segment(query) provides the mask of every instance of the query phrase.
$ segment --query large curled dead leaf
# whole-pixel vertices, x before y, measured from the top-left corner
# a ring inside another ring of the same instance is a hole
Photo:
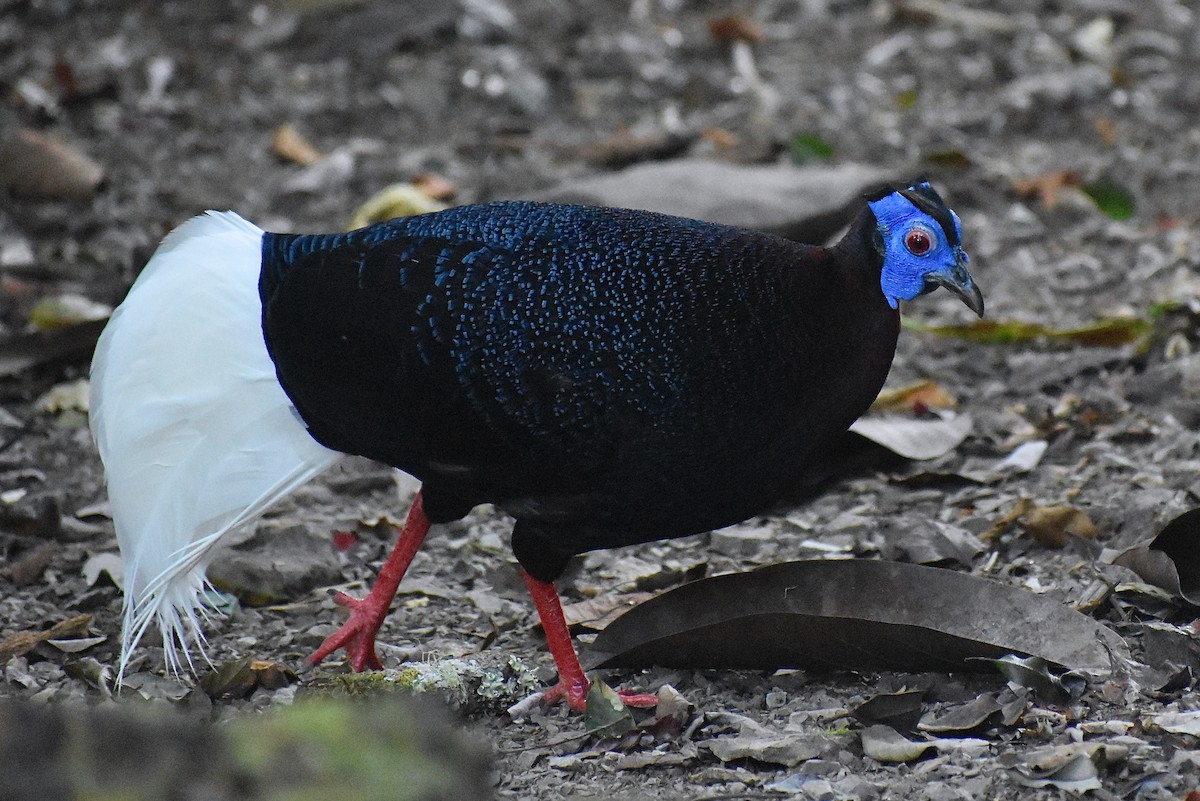
[[[612,623],[593,642],[599,667],[661,666],[769,669],[796,667],[827,667],[851,670],[980,670],[983,666],[971,657],[997,658],[1010,653],[1035,655],[1069,669],[1107,675],[1113,658],[1127,659],[1127,647],[1117,635],[1076,610],[1024,590],[955,571],[902,563],[863,560],[829,561],[812,560],[777,564],[746,573],[728,574],[686,584],[640,605]]]
[[[1194,605],[1200,606],[1200,546],[1200,507],[1184,513],[1168,523],[1159,534],[1149,541],[1129,549],[1113,559],[1114,563],[1131,569],[1146,582],[1166,590]]]

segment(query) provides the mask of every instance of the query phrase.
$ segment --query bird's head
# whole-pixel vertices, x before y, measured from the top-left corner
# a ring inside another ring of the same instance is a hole
[[[961,224],[958,217],[927,182],[921,182],[904,189],[886,188],[868,197],[869,206],[877,222],[875,241],[882,257],[881,288],[890,305],[895,309],[899,299],[908,300],[942,286],[959,296],[966,305],[982,317],[984,310],[983,296],[967,269],[968,257],[961,245]]]

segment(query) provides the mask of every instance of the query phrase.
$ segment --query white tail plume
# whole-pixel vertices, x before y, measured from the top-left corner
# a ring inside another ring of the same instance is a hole
[[[179,226],[163,241],[103,331],[92,362],[91,429],[106,470],[112,515],[125,565],[124,621],[119,675],[123,675],[134,647],[153,622],[160,629],[169,669],[180,672],[180,648],[190,670],[189,644],[204,652],[203,622],[215,612],[205,601],[205,570],[213,544],[337,461],[341,455],[315,442],[279,384],[263,340],[258,282],[263,231],[236,214],[210,211]]]

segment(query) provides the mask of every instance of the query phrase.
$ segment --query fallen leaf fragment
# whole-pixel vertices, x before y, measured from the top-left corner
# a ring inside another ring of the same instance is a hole
[[[357,229],[375,222],[444,210],[447,205],[429,196],[418,186],[411,183],[397,183],[384,188],[372,196],[355,211],[349,224],[349,229]]]
[[[894,729],[886,725],[877,724],[868,727],[861,732],[861,739],[864,754],[880,762],[891,763],[909,762],[921,758],[928,750],[937,746],[937,742],[933,740],[912,741],[904,737]]]
[[[699,744],[723,762],[745,759],[791,767],[819,756],[832,748],[836,747],[847,738],[814,732],[789,723],[778,729],[768,727],[746,716],[730,713],[719,713],[709,716],[712,722],[736,729],[737,734],[718,737]]]
[[[1009,776],[1022,785],[1031,788],[1055,787],[1076,794],[1102,789],[1097,764],[1121,759],[1121,749],[1094,742],[1090,743],[1076,743],[1044,749],[1026,755],[1024,763],[1008,770]]]
[[[1001,477],[1008,475],[1029,473],[1038,465],[1048,448],[1049,444],[1046,440],[1034,440],[1023,443],[1016,448],[1007,456],[993,467],[991,471],[992,476]]]
[[[934,459],[950,452],[965,440],[973,428],[973,419],[969,414],[948,414],[944,417],[929,419],[895,415],[868,415],[860,418],[851,425],[849,430],[907,459],[920,461]]]
[[[979,539],[985,543],[990,544],[1000,537],[1014,525],[1020,517],[1033,507],[1033,500],[1023,497],[1014,502],[1008,511],[995,520],[990,527],[979,535]]]
[[[90,386],[88,379],[81,378],[73,381],[57,384],[35,401],[35,408],[41,412],[51,414],[72,410],[86,413],[88,411]]]
[[[617,692],[598,678],[594,678],[587,696],[583,723],[588,732],[601,738],[620,737],[635,729],[635,723],[631,713]]]
[[[1128,190],[1112,181],[1104,180],[1085,184],[1081,187],[1084,192],[1096,205],[1099,210],[1107,216],[1115,220],[1125,220],[1132,217],[1135,209],[1134,198]]]
[[[1003,707],[994,694],[985,693],[968,703],[955,705],[936,714],[928,714],[918,722],[917,728],[922,731],[937,733],[971,731],[982,726],[997,713],[1001,712]]]
[[[992,663],[1009,681],[1011,685],[1028,688],[1050,703],[1064,704],[1079,698],[1086,688],[1086,680],[1082,675],[1069,671],[1053,671],[1047,661],[1039,657],[1022,658],[1011,654],[995,660],[984,660]]]
[[[0,569],[0,575],[5,576],[17,587],[25,586],[31,584],[39,579],[57,551],[59,546],[52,542],[46,542],[23,552],[9,563],[6,567]]]
[[[45,631],[26,631],[14,633],[0,640],[0,666],[13,657],[25,655],[40,643],[52,640],[76,638],[85,636],[92,622],[92,615],[83,614],[61,621]]]
[[[810,133],[799,133],[792,137],[790,145],[790,153],[793,164],[802,165],[814,161],[823,161],[832,158],[835,152],[835,146],[818,135]]]
[[[1051,209],[1057,206],[1060,195],[1064,189],[1078,187],[1082,184],[1082,179],[1078,172],[1071,170],[1053,170],[1031,178],[1014,180],[1012,184],[1013,190],[1020,196],[1024,198],[1038,198],[1044,207]]]
[[[277,127],[272,138],[271,149],[274,154],[286,160],[305,166],[312,165],[323,158],[323,154],[313,146],[291,123],[284,123]]]
[[[79,653],[104,642],[107,640],[107,636],[103,635],[98,636],[61,639],[50,639],[46,640],[47,643],[63,653]]]
[[[563,613],[567,624],[572,630],[583,629],[593,631],[600,631],[627,610],[651,598],[653,594],[648,592],[634,592],[632,593],[610,593],[563,606]]]
[[[105,304],[97,302],[79,294],[67,293],[44,298],[35,304],[29,314],[29,321],[34,328],[41,331],[51,331],[84,322],[106,320],[112,312],[112,308]]]
[[[270,689],[277,689],[298,681],[297,676],[291,669],[273,662],[253,659],[248,657],[223,663],[201,677],[198,682],[201,689],[213,700],[246,698],[259,688]]]
[[[1014,16],[1004,13],[961,5],[943,0],[906,0],[894,4],[896,13],[925,24],[935,21],[958,26],[967,30],[995,33],[1010,33],[1018,28],[1019,24]]]
[[[111,667],[91,657],[85,657],[68,661],[64,666],[64,671],[70,676],[79,680],[100,691],[106,698],[110,697],[114,682],[114,678]]]
[[[663,739],[672,739],[680,733],[690,717],[692,707],[689,701],[670,684],[664,684],[659,689],[657,693],[658,702],[655,708],[655,719],[649,728],[653,733]]]
[[[693,140],[693,135],[670,132],[658,132],[642,135],[633,135],[626,128],[612,135],[593,142],[560,150],[565,154],[598,166],[620,168],[647,161],[668,159],[684,152]]]
[[[970,157],[960,150],[953,149],[930,152],[925,157],[925,161],[934,166],[953,169],[966,169],[972,166],[973,162]]]
[[[881,391],[869,409],[869,413],[876,414],[903,412],[913,414],[922,414],[932,409],[954,409],[958,406],[956,399],[935,381],[926,379],[910,383],[900,387],[885,389]]]
[[[1094,620],[1058,602],[1015,587],[955,571],[903,563],[862,560],[809,560],[778,564],[748,572],[723,575],[682,585],[634,608],[608,626],[593,643],[599,665],[614,667],[660,666],[766,669],[811,666],[852,670],[959,670],[982,666],[966,661],[973,656],[997,659],[1011,653],[1033,654],[1064,667],[1107,675],[1111,669],[1110,651],[1117,661],[1128,660],[1128,649],[1119,636]]]
[[[749,17],[743,14],[731,14],[710,19],[708,25],[711,36],[717,41],[737,41],[760,42],[765,40],[765,32],[759,24]]]
[[[740,144],[740,140],[736,135],[724,128],[717,126],[710,126],[701,133],[701,138],[712,143],[719,151],[728,151],[734,149]]]
[[[861,722],[871,724],[884,724],[894,729],[905,730],[912,730],[920,719],[923,707],[924,690],[908,690],[900,692],[876,695],[854,709],[850,714]]]
[[[1099,534],[1096,525],[1084,511],[1069,505],[1056,505],[1052,506],[1036,506],[1031,509],[1021,518],[1020,523],[1024,530],[1040,543],[1057,548],[1065,547],[1072,536],[1088,539],[1093,539]]]
[[[1160,729],[1173,733],[1200,737],[1200,711],[1189,711],[1187,712],[1167,712],[1151,716],[1147,719],[1148,723]]]
[[[443,202],[454,196],[458,190],[456,185],[442,176],[435,173],[424,173],[412,177],[412,184],[429,197]]]
[[[103,178],[103,170],[100,165],[78,150],[56,138],[27,129],[21,129],[0,145],[0,187],[8,189],[18,196],[47,199],[75,199],[90,196]]]
[[[1103,144],[1110,147],[1116,144],[1118,139],[1119,131],[1115,122],[1110,117],[1098,117],[1093,122],[1093,126],[1095,130],[1100,137]]]
[[[1151,332],[1153,327],[1151,322],[1136,317],[1102,317],[1093,323],[1076,327],[1061,328],[1013,320],[978,320],[970,323],[934,327],[909,318],[904,319],[903,326],[911,330],[984,344],[1008,344],[1028,342],[1045,339],[1092,347],[1115,347],[1139,341]]]

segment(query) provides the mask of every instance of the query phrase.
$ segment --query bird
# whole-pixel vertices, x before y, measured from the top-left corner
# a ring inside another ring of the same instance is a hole
[[[152,624],[160,631],[169,670],[194,669],[192,647],[204,654],[204,625],[215,615],[205,570],[215,544],[350,453],[411,473],[421,484],[393,548],[365,599],[336,594],[349,617],[308,659],[315,664],[343,648],[353,670],[380,669],[374,639],[405,572],[432,525],[456,520],[487,502],[513,517],[512,548],[543,625],[559,679],[543,696],[583,710],[589,686],[568,632],[555,583],[572,557],[585,552],[701,533],[760,514],[871,405],[890,371],[900,328],[899,304],[944,286],[982,317],[984,300],[968,269],[960,219],[924,180],[872,191],[841,240],[830,246],[805,245],[761,232],[638,210],[505,200],[467,205],[329,234],[268,233],[233,212],[210,212],[183,223],[163,240],[101,333],[91,367],[91,430],[105,469],[111,512],[126,572],[120,671]],[[653,706],[656,695],[622,691],[627,706]]]

